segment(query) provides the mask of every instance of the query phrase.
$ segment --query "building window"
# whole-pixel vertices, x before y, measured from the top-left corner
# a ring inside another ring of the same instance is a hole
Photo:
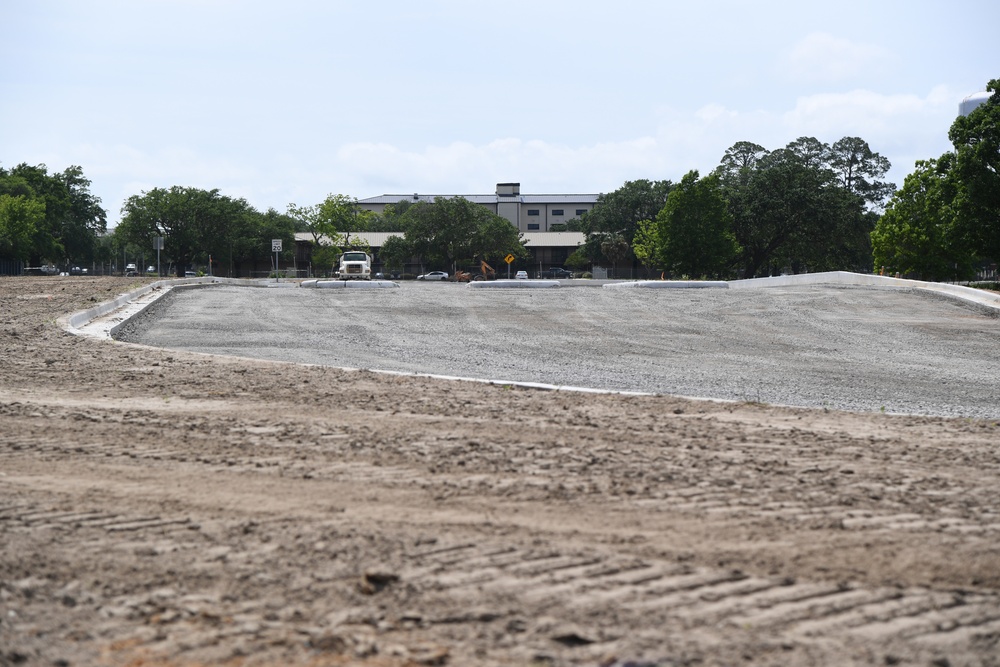
[[[535,231],[539,230],[539,223],[528,223],[526,228],[530,231]]]
[[[539,214],[539,209],[528,209],[527,211],[527,215],[530,216],[538,216]]]
[[[562,209],[553,209],[551,213],[554,216],[563,216],[564,214],[564,210]]]
[[[587,209],[576,209],[576,213],[575,211],[576,216],[580,216],[585,214],[587,211]]]

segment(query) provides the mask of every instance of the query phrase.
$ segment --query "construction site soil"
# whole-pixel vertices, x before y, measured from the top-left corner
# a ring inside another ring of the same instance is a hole
[[[666,396],[559,392],[193,353],[72,335],[60,319],[140,286],[125,278],[0,278],[0,665],[366,665],[598,666],[753,665],[1000,665],[1000,424],[995,417],[916,416],[775,406],[752,397],[736,402],[700,401]],[[1000,328],[997,318],[943,301],[914,298],[914,312],[940,309],[930,325],[916,317],[909,330],[929,331],[950,346],[969,341],[986,367],[996,367],[997,351],[976,341]],[[828,322],[837,319],[818,302],[810,306]],[[997,403],[997,385],[977,388]]]

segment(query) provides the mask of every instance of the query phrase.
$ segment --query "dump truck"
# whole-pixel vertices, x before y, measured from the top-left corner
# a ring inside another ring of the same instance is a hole
[[[362,251],[348,251],[341,254],[338,276],[341,280],[370,280],[372,260],[370,255]]]

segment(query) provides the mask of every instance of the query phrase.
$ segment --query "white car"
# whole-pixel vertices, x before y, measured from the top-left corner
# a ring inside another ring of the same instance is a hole
[[[528,279],[527,271],[521,270],[516,273],[515,278],[516,279],[520,280],[524,280]]]
[[[433,271],[426,274],[418,275],[416,280],[447,280],[449,275],[447,272],[439,271]]]

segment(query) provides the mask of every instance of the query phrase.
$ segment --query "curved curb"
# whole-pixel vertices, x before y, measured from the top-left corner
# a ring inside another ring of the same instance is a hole
[[[805,274],[729,281],[729,287],[733,289],[759,288],[827,284],[853,286],[870,286],[886,288],[898,288],[922,290],[980,305],[1000,315],[1000,295],[969,287],[944,283],[936,283],[869,274],[862,274],[840,271]]]
[[[196,287],[215,284],[225,284],[252,287],[269,287],[286,285],[265,280],[226,278],[206,276],[198,278],[184,278],[161,280],[153,282],[122,294],[112,300],[101,303],[94,307],[59,318],[58,322],[68,333],[103,338],[110,338],[132,317],[139,314],[172,289]],[[118,313],[118,316],[105,322],[103,326],[87,326],[114,313]],[[285,283],[293,287],[295,283]]]

